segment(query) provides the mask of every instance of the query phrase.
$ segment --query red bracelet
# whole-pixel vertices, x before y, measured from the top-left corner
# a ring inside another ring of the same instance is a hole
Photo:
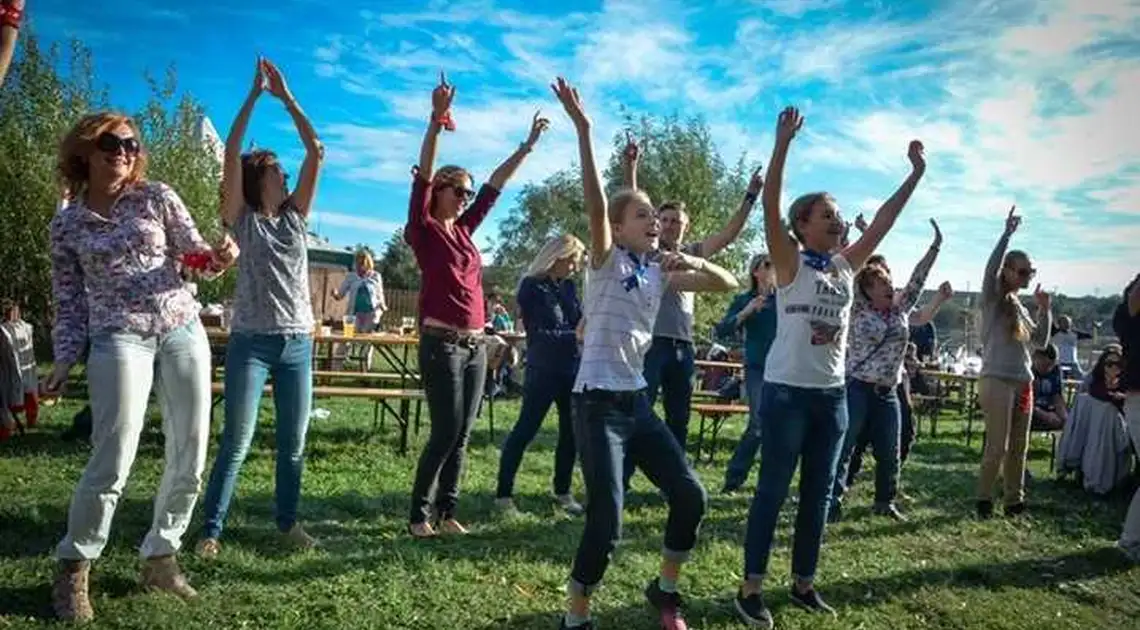
[[[15,29],[19,29],[23,13],[20,9],[5,4],[0,6],[0,25],[4,26],[8,26]]]
[[[437,117],[434,121],[447,131],[455,131],[456,126],[451,115],[450,109],[443,114]]]

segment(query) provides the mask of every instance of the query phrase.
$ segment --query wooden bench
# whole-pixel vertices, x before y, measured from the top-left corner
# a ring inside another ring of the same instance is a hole
[[[706,419],[710,420],[710,446],[708,450],[708,462],[712,463],[715,456],[715,445],[719,432],[727,418],[734,414],[743,414],[747,419],[749,412],[749,406],[740,404],[702,403],[695,403],[690,406],[691,411],[698,413],[700,417],[699,433],[696,448],[696,460],[700,461],[704,443]]]
[[[314,398],[352,398],[373,400],[374,404],[373,434],[382,428],[382,411],[389,411],[395,416],[400,426],[400,454],[407,454],[408,432],[411,414],[411,404],[415,402],[415,423],[418,428],[423,402],[425,398],[423,390],[370,388],[327,386],[313,386],[312,393]],[[217,397],[214,402],[215,407],[224,397],[224,383],[214,382],[211,386],[211,392]],[[263,391],[263,395],[272,395],[273,385],[266,385]],[[400,407],[398,411],[389,404],[391,400],[400,400]]]
[[[413,379],[395,372],[366,372],[314,370],[313,374],[314,380],[353,380],[378,382],[399,382],[407,380],[419,381],[418,377]]]

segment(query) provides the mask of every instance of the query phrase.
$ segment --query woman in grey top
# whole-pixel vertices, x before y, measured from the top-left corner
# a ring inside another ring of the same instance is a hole
[[[286,542],[305,549],[316,543],[297,522],[305,438],[311,408],[313,319],[309,289],[306,242],[307,222],[324,153],[313,128],[288,89],[280,71],[267,60],[259,59],[252,89],[233,123],[226,145],[223,179],[222,221],[232,230],[242,252],[225,366],[225,426],[205,497],[205,526],[198,553],[211,558],[220,552],[219,539],[241,466],[250,448],[265,382],[272,375],[276,418],[276,523]],[[242,140],[254,105],[262,90],[280,99],[293,119],[306,150],[297,187],[290,193],[286,176],[275,154],[264,149],[241,155]]]
[[[1018,297],[1018,292],[1026,288],[1036,273],[1027,254],[1019,250],[1006,251],[1011,237],[1020,224],[1021,217],[1014,214],[1014,206],[1007,217],[1005,230],[987,262],[981,293],[983,360],[979,383],[979,403],[985,422],[986,438],[977,491],[977,513],[980,518],[990,518],[993,512],[993,489],[999,469],[1003,468],[1005,515],[1014,516],[1025,512],[1024,477],[1032,406],[1032,346],[1046,344],[1051,328],[1051,296],[1038,286],[1035,292],[1036,315],[1032,318]]]

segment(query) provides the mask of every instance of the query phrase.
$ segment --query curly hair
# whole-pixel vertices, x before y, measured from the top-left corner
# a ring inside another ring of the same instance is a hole
[[[82,117],[64,137],[59,146],[57,165],[57,174],[64,191],[64,199],[71,200],[85,192],[89,183],[90,162],[92,154],[96,152],[95,142],[100,135],[122,125],[128,126],[132,131],[136,139],[141,143],[141,134],[134,120],[128,116],[113,112],[98,112]],[[144,146],[135,158],[127,183],[131,185],[141,183],[145,178],[147,162],[147,154]]]
[[[858,271],[855,277],[855,283],[862,296],[867,300],[871,299],[868,290],[876,279],[884,282],[888,286],[894,286],[889,272],[884,266],[878,265],[866,265]]]

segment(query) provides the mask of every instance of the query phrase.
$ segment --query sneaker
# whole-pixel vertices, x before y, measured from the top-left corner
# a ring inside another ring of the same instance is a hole
[[[215,560],[220,553],[221,548],[220,541],[214,538],[207,538],[200,541],[196,547],[196,551],[199,557],[206,560]]]
[[[494,499],[494,507],[499,516],[505,518],[514,518],[522,515],[522,513],[514,503],[512,498],[508,497],[503,497]]]
[[[584,513],[584,509],[582,505],[576,501],[572,494],[565,494],[563,495],[555,495],[555,500],[564,511],[573,516],[578,516]]]
[[[57,617],[61,620],[75,622],[86,622],[94,619],[94,612],[89,599],[89,577],[91,565],[89,561],[61,560],[52,588],[52,607]]]
[[[1025,514],[1027,509],[1027,504],[1024,502],[1021,502],[1005,506],[1004,511],[1005,516],[1010,517],[1016,517]]]
[[[188,601],[198,596],[197,591],[191,587],[172,554],[147,558],[142,568],[140,581],[145,590],[154,592],[159,591],[170,593]]]
[[[413,538],[420,539],[428,539],[436,537],[438,534],[429,523],[425,522],[410,524],[408,526],[408,532]]]
[[[813,587],[809,587],[806,592],[799,592],[794,585],[790,591],[790,598],[793,604],[807,611],[817,613],[828,614],[834,617],[837,616],[836,611],[822,600],[818,593]]]
[[[461,535],[467,535],[469,532],[463,525],[453,518],[447,518],[449,519],[440,520],[437,526],[439,532],[448,534]]]
[[[659,614],[660,629],[665,630],[687,630],[687,626],[681,613],[682,599],[678,593],[662,591],[655,577],[647,586],[644,592],[646,598],[649,603]]]
[[[979,520],[986,520],[992,518],[993,514],[993,502],[988,500],[979,500],[976,504],[976,513]]]
[[[299,549],[312,549],[319,546],[318,541],[307,533],[299,523],[295,525],[281,535],[285,542]]]
[[[762,593],[758,592],[746,596],[739,589],[733,604],[747,626],[769,630],[775,625],[772,616],[763,599]]]
[[[873,513],[880,516],[885,516],[893,519],[899,522],[906,522],[907,518],[901,512],[894,503],[889,503],[885,504],[877,505],[873,508]]]
[[[842,504],[836,503],[829,507],[827,518],[827,523],[832,524],[839,523],[842,519]]]

